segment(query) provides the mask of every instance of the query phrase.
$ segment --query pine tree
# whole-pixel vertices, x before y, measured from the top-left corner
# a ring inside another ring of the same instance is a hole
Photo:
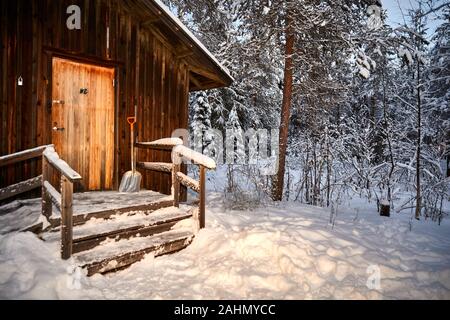
[[[234,107],[229,114],[229,116],[226,125],[226,161],[228,165],[241,164],[245,164],[246,160],[245,144],[244,135],[236,107]]]
[[[197,93],[195,97],[192,109],[193,115],[191,123],[191,127],[194,143],[194,149],[197,151],[202,153],[204,149],[208,147],[212,142],[211,131],[211,106],[208,101],[208,97],[206,93],[202,91]]]
[[[443,9],[441,17],[443,22],[436,30],[432,40],[434,44],[430,53],[431,58],[430,65],[428,72],[429,81],[427,101],[427,105],[424,111],[427,119],[427,124],[430,131],[428,136],[433,137],[433,142],[438,145],[441,144],[445,150],[444,155],[447,159],[447,171],[446,175],[450,177],[450,150],[447,149],[450,144],[450,111],[449,107],[450,103],[450,8],[448,7]]]

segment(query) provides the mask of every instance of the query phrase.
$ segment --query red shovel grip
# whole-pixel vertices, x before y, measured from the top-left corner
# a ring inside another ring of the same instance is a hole
[[[127,121],[130,125],[132,125],[136,123],[136,117],[129,117],[128,116]]]

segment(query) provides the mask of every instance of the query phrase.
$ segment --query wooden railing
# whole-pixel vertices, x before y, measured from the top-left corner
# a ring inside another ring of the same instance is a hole
[[[23,193],[36,189],[40,187],[42,183],[42,174],[33,178],[8,186],[4,188],[0,189],[0,201],[8,199]],[[26,150],[12,154],[3,156],[0,157],[0,167],[14,164],[32,159],[39,158],[43,155],[42,154],[47,147],[53,147],[53,144],[48,146],[42,146]]]
[[[179,145],[172,149],[172,160],[174,164],[172,184],[173,182],[174,198],[174,206],[179,207],[180,184],[198,193],[199,195],[199,214],[198,218],[199,222],[199,228],[201,229],[205,228],[206,184],[206,172],[209,168],[211,170],[216,168],[216,164],[214,160],[200,153],[190,149],[182,145]],[[199,181],[196,180],[186,175],[180,171],[180,166],[183,161],[188,161],[199,166]]]
[[[206,186],[206,171],[209,169],[215,169],[216,165],[214,160],[202,154],[185,147],[181,139],[163,139],[152,142],[136,143],[136,148],[159,150],[172,151],[172,163],[150,162],[138,162],[137,167],[141,169],[155,171],[170,173],[172,174],[172,194],[174,201],[174,206],[179,208],[181,191],[180,184],[198,193],[199,195],[199,208],[198,221],[200,230],[205,227]],[[188,176],[181,171],[181,165],[183,161],[192,163],[199,166],[199,181]]]
[[[61,216],[61,255],[62,259],[68,259],[72,256],[73,238],[73,184],[83,178],[66,163],[66,162],[59,158],[53,147],[47,147],[42,154],[42,214],[49,219],[52,215],[52,203],[60,210]],[[57,171],[60,175],[61,193],[57,191],[50,181],[52,176],[52,169]]]

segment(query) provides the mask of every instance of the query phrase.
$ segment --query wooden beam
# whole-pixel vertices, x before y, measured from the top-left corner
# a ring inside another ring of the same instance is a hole
[[[199,217],[199,223],[200,229],[206,228],[205,227],[205,216],[206,196],[206,182],[205,184],[206,178],[206,168],[202,166],[200,166],[200,179],[199,186],[200,192]]]
[[[199,182],[181,172],[177,172],[176,176],[178,180],[180,183],[196,192],[200,192],[200,186]]]
[[[48,181],[44,181],[43,185],[44,191],[45,189],[46,206],[48,205],[50,208],[49,212],[47,208],[45,208],[46,212],[42,212],[45,216],[49,217],[51,216],[51,203],[55,204],[55,205],[61,212],[62,204],[62,199],[61,195]]]
[[[180,197],[180,181],[179,181],[177,176],[178,174],[181,170],[181,165],[179,164],[173,164],[172,177],[172,191],[174,200],[173,205],[175,207],[179,207]]]
[[[136,251],[120,254],[100,261],[92,262],[82,267],[88,269],[88,276],[91,276],[96,273],[106,273],[121,269],[143,259],[145,255],[154,252],[155,257],[175,252],[187,247],[191,243],[194,236],[192,235],[187,235],[178,239],[170,240],[163,244],[150,245],[149,247]],[[116,262],[113,267],[110,262],[114,260]]]
[[[112,231],[77,239],[74,239],[73,248],[73,254],[77,253],[95,248],[108,239],[117,241],[134,237],[146,237],[165,232],[170,231],[172,227],[181,221],[192,217],[192,213],[186,213],[184,215],[170,219],[158,222],[159,223],[150,226],[144,225],[135,226]]]
[[[150,27],[155,23],[161,20],[161,18],[159,17],[153,17],[148,19],[147,19],[140,24],[140,26],[146,28],[146,27]]]
[[[38,222],[33,225],[27,227],[21,230],[21,232],[31,232],[36,234],[40,234],[43,230],[43,224],[42,222]]]
[[[170,151],[172,150],[174,146],[172,145],[156,145],[145,143],[136,143],[135,146],[136,148],[147,149],[155,150]]]
[[[189,68],[190,71],[194,73],[198,74],[211,80],[217,81],[218,82],[223,85],[226,85],[226,82],[214,73],[205,69],[192,65],[190,65]]]
[[[170,173],[172,172],[173,165],[172,163],[154,162],[138,162],[137,164],[137,168],[153,171],[163,172]]]
[[[51,217],[52,213],[52,205],[51,198],[47,192],[46,185],[45,187],[45,182],[50,181],[51,177],[50,167],[47,160],[45,156],[42,156],[42,184],[41,188],[42,192],[41,193],[41,212],[47,219],[47,220]]]
[[[199,89],[201,89],[203,87],[200,81],[196,79],[194,75],[191,73],[190,72],[190,76],[189,78],[192,83]]]
[[[202,91],[206,90],[219,88],[221,87],[225,87],[225,85],[220,86],[215,82],[212,83],[204,83],[203,82],[202,87],[198,88],[200,87],[194,86],[189,88],[189,92],[193,92]]]
[[[1,201],[29,191],[40,187],[42,182],[42,176],[37,176],[39,177],[32,178],[22,182],[0,189],[0,201]]]
[[[201,165],[207,168],[208,169],[216,169],[216,162],[211,158],[199,152],[193,150],[183,145],[179,145],[175,147],[174,146],[173,153],[177,153],[177,157],[173,157],[176,161],[180,161],[180,159],[184,158],[186,159],[194,162],[194,164]]]
[[[2,156],[0,158],[0,167],[6,166],[12,164],[14,164],[18,162],[24,161],[35,158],[40,157],[45,149],[48,147],[53,147],[53,145],[49,145],[47,146],[42,146],[31,149],[26,150],[8,155]]]
[[[194,53],[192,49],[188,47],[184,46],[186,45],[182,45],[177,48],[176,53],[175,55],[177,59],[181,59],[192,56]]]
[[[72,206],[73,196],[73,184],[66,176],[62,176],[61,179],[61,244],[61,255],[62,259],[67,260],[72,256],[73,242],[73,210]]]
[[[107,219],[112,216],[116,215],[125,214],[129,212],[133,212],[142,211],[149,215],[152,212],[160,209],[169,207],[173,206],[173,202],[172,198],[167,200],[163,200],[151,203],[134,206],[126,207],[115,209],[109,209],[101,211],[95,212],[85,212],[77,213],[73,218],[73,225],[75,226],[82,225],[91,219]],[[61,222],[61,217],[56,217],[49,220],[53,227],[60,226]]]
[[[163,138],[161,139],[149,142],[140,142],[135,145],[137,145],[145,147],[146,146],[169,146],[173,147],[184,144],[183,143],[183,140],[179,138]]]
[[[52,147],[48,147],[50,148],[46,148],[43,154],[46,158],[49,164],[53,166],[56,169],[72,183],[81,180],[82,178],[78,173],[69,166],[66,162],[59,158],[59,156]]]

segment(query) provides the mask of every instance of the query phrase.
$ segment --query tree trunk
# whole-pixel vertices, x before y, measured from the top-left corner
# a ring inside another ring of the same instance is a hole
[[[272,197],[274,201],[282,201],[283,195],[284,183],[285,167],[287,147],[290,114],[290,110],[292,99],[293,75],[293,56],[292,58],[294,47],[294,34],[292,26],[292,23],[289,11],[288,10],[286,20],[286,35],[285,56],[284,79],[283,97],[279,135],[279,162],[277,175],[273,176],[273,184]]]
[[[386,217],[390,217],[390,203],[386,200],[382,200],[380,203],[380,215]]]
[[[329,139],[328,130],[328,125],[330,124],[327,124],[326,131],[325,130],[326,138],[326,156],[327,176],[327,197],[326,195],[327,203],[327,207],[331,206],[330,205],[331,184],[331,172],[330,153]]]
[[[421,185],[421,83],[420,62],[418,58],[417,65],[417,123],[418,131],[417,144],[416,167],[416,206],[415,217],[418,221],[420,218],[422,204]]]
[[[392,203],[392,189],[391,182],[395,167],[395,162],[392,145],[390,133],[390,126],[388,118],[388,112],[387,107],[388,109],[386,98],[387,98],[386,89],[386,82],[384,68],[382,72],[383,86],[383,112],[384,122],[385,138],[388,144],[389,158],[391,167],[389,171],[387,182],[387,199],[389,203]]]

